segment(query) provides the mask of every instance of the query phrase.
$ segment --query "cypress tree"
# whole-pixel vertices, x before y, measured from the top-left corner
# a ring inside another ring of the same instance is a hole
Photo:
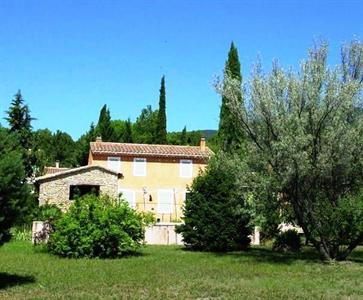
[[[132,125],[130,119],[128,119],[125,124],[124,136],[123,137],[124,142],[128,143],[132,143],[133,142],[132,133]]]
[[[187,145],[187,131],[186,126],[185,126],[182,131],[180,137],[180,144],[183,145]]]
[[[99,118],[96,130],[97,134],[101,136],[103,141],[111,141],[114,136],[114,131],[111,122],[110,112],[105,103],[100,112]]]
[[[218,136],[220,147],[222,150],[231,153],[237,151],[242,148],[244,140],[244,134],[239,125],[237,119],[231,112],[228,106],[228,99],[224,96],[222,96],[222,103],[220,113],[220,118]],[[238,51],[233,42],[232,43],[228,54],[228,58],[225,65],[224,76],[228,76],[236,80],[241,84],[242,83],[241,68],[238,55]],[[243,101],[242,96],[242,91],[239,92],[238,98],[241,103],[241,105]]]
[[[161,80],[160,94],[159,103],[158,117],[157,122],[155,139],[155,143],[160,144],[166,144],[167,142],[166,120],[166,103],[165,82],[165,76],[163,76]]]

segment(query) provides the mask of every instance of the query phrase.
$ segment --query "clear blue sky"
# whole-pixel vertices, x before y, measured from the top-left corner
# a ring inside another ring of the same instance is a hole
[[[230,44],[233,39],[238,49],[245,79],[250,73],[251,65],[259,53],[267,69],[273,59],[278,58],[284,66],[296,66],[304,57],[314,38],[322,37],[329,41],[332,66],[338,62],[340,45],[356,37],[363,38],[363,1],[355,0],[327,1],[259,1],[197,0],[163,1],[51,0],[0,0],[0,116],[3,118],[13,96],[19,87],[36,120],[33,124],[35,129],[42,128],[65,131],[77,138],[88,129],[91,122],[97,121],[100,108],[104,104],[109,105],[113,119],[136,119],[142,108],[149,104],[157,108],[161,75],[166,74],[168,131],[180,130],[186,125],[188,129],[213,129],[218,127],[220,100],[211,86],[214,77],[221,74]],[[1,125],[8,125],[2,118]]]

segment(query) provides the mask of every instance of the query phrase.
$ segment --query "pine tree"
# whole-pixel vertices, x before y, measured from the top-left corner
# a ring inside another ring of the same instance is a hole
[[[30,115],[30,111],[28,105],[24,104],[24,100],[21,94],[21,90],[18,90],[14,97],[15,97],[12,101],[9,110],[5,113],[9,114],[7,118],[5,118],[8,122],[10,127],[10,131],[15,132],[25,129],[27,130],[31,130],[31,122],[33,119]]]
[[[27,178],[33,174],[33,166],[35,163],[36,158],[32,150],[32,129],[31,122],[35,119],[31,117],[29,107],[25,103],[20,90],[18,90],[13,99],[10,106],[8,111],[6,111],[8,117],[4,118],[8,121],[10,127],[9,130],[16,135],[19,142],[20,148],[22,148],[22,156]]]
[[[130,120],[131,119],[128,119],[125,124],[124,136],[123,137],[124,142],[128,143],[132,143],[133,142],[132,133],[132,124]]]
[[[102,108],[100,112],[99,118],[96,130],[97,134],[101,136],[103,141],[112,141],[114,134],[113,128],[111,122],[111,118],[109,109],[108,109],[106,103]]]
[[[155,139],[155,143],[160,144],[166,144],[167,142],[166,118],[166,103],[165,82],[165,76],[163,76],[161,80],[160,95],[159,102],[159,106],[157,123]]]
[[[229,153],[237,151],[243,147],[244,135],[243,131],[241,131],[237,118],[232,114],[228,106],[228,99],[224,96],[222,96],[222,103],[220,113],[220,118],[218,136],[219,142],[221,149]],[[242,82],[241,69],[239,60],[238,56],[238,52],[233,42],[232,43],[228,54],[228,58],[225,65],[224,75],[236,80],[241,84]],[[238,98],[242,105],[242,91],[239,92]]]

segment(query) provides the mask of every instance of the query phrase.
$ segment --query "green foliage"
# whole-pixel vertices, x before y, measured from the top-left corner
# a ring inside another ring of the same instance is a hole
[[[167,135],[167,142],[168,144],[177,145],[182,145],[199,146],[202,135],[200,131],[187,131],[185,126],[182,132],[169,132]]]
[[[129,119],[125,121],[123,120],[112,120],[111,123],[114,132],[114,136],[112,140],[113,142],[132,143],[133,139],[132,134],[132,124],[130,120],[131,119]]]
[[[106,103],[102,108],[100,112],[98,123],[96,127],[96,132],[98,136],[101,136],[103,141],[112,141],[112,140],[114,136],[114,131],[111,122],[111,118],[109,109],[108,109]]]
[[[220,113],[220,117],[218,135],[218,140],[219,148],[226,152],[231,153],[238,151],[243,148],[245,139],[245,135],[238,124],[239,123],[236,117],[230,110],[228,103],[228,98],[222,95],[222,103]],[[228,56],[226,63],[224,73],[225,78],[231,78],[237,81],[240,85],[242,81],[239,58],[237,49],[232,41]],[[236,92],[239,104],[243,104],[242,90],[240,87]]]
[[[87,165],[88,163],[89,152],[90,146],[90,142],[91,142],[95,141],[97,133],[96,132],[95,127],[93,123],[91,123],[89,131],[80,137],[76,143],[76,149],[77,165]]]
[[[132,124],[129,118],[125,123],[125,131],[124,129],[123,139],[125,143],[132,143],[133,141],[132,126]]]
[[[69,209],[59,220],[54,223],[55,231],[51,236],[47,244],[50,251],[55,254],[66,257],[89,257],[112,258],[121,257],[125,255],[132,254],[139,250],[143,242],[145,226],[150,223],[150,217],[137,212],[128,206],[126,202],[122,200],[117,200],[104,196],[85,195],[87,196],[76,199]]]
[[[8,117],[4,118],[8,121],[10,127],[10,131],[13,132],[20,132],[25,131],[30,132],[32,128],[31,123],[32,120],[34,120],[30,115],[30,111],[28,105],[24,104],[24,100],[21,94],[20,90],[15,94],[14,98],[15,97],[12,101],[9,110],[5,113],[7,113]]]
[[[300,251],[302,245],[301,238],[297,231],[293,229],[289,229],[289,230],[282,232],[278,235],[277,236],[273,244],[273,250],[275,251],[282,252],[286,252],[290,251],[292,252],[296,252]]]
[[[219,89],[229,101],[229,107],[239,121],[239,125],[248,135],[251,142],[248,149],[248,162],[256,177],[260,177],[256,190],[256,200],[266,204],[272,201],[285,218],[300,226],[307,238],[321,254],[324,259],[330,260],[334,259],[343,260],[363,239],[363,229],[359,220],[362,216],[361,195],[361,188],[363,184],[363,138],[363,115],[357,112],[362,108],[362,82],[359,74],[363,73],[363,43],[355,42],[343,47],[342,67],[331,70],[327,68],[327,46],[324,42],[310,50],[308,58],[302,65],[299,73],[285,72],[275,61],[271,73],[263,74],[261,65],[257,64],[251,81],[249,107],[242,106],[240,102],[240,82],[233,78],[226,78]],[[348,210],[349,206],[345,204],[347,200],[356,209]]]
[[[35,119],[31,117],[29,107],[25,103],[20,91],[20,89],[15,95],[7,112],[5,113],[9,116],[5,118],[9,122],[10,131],[16,135],[19,143],[19,150],[21,150],[23,160],[26,174],[28,177],[32,176],[34,172],[32,167],[35,159],[34,154],[31,150],[32,128],[31,121]]]
[[[62,214],[63,214],[61,210],[57,205],[53,204],[44,204],[46,205],[39,206],[33,218],[34,221],[51,221],[52,223],[61,218]]]
[[[12,237],[12,240],[17,241],[23,241],[30,242],[32,238],[32,230],[30,226],[28,225],[22,225],[24,226],[19,226],[13,227],[10,229],[10,233]]]
[[[251,234],[250,215],[245,196],[242,189],[244,180],[241,181],[239,176],[245,170],[245,166],[239,159],[229,157],[224,154],[220,153],[210,161],[208,166],[204,172],[194,179],[185,203],[184,214],[184,223],[177,228],[177,232],[181,233],[186,247],[194,250],[215,251],[228,251],[248,248],[250,241],[249,235]]]
[[[76,143],[75,143],[70,135],[66,133],[59,130],[57,130],[55,134],[53,136],[53,145],[54,157],[55,161],[57,161],[61,162],[61,166],[66,167],[72,167],[76,165],[77,165],[76,156]]]
[[[157,121],[156,127],[155,142],[157,144],[166,144],[167,142],[167,134],[166,107],[166,102],[165,81],[165,76],[163,76],[161,80],[160,94],[159,103],[159,107]]]
[[[137,143],[150,144],[154,143],[157,124],[158,114],[158,110],[153,111],[149,104],[146,108],[142,109],[140,116],[136,120],[133,126],[133,134],[134,142]]]
[[[9,133],[4,129],[0,127],[0,209],[0,245],[9,240],[11,236],[9,230],[16,221],[20,213],[21,214],[27,210],[26,204],[29,197],[29,190],[26,182],[24,166],[23,164],[21,151],[16,150],[17,145],[17,141],[13,134]]]

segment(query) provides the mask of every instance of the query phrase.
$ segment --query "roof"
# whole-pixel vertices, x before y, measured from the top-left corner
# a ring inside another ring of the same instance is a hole
[[[191,146],[169,145],[144,144],[124,143],[101,142],[90,142],[90,151],[94,154],[122,155],[127,156],[134,156],[138,155],[141,156],[164,157],[196,158],[206,159],[212,156],[213,152],[206,146],[204,152],[200,146]]]
[[[45,175],[58,173],[61,172],[68,170],[69,170],[69,168],[65,168],[53,167],[45,167],[44,169],[44,173]]]
[[[70,175],[74,173],[76,173],[80,171],[88,171],[96,169],[112,174],[116,176],[122,176],[122,174],[109,169],[105,168],[101,166],[91,165],[86,165],[88,166],[84,166],[70,169],[60,172],[57,172],[52,174],[48,174],[35,178],[35,182],[38,182],[63,176],[66,175]]]

